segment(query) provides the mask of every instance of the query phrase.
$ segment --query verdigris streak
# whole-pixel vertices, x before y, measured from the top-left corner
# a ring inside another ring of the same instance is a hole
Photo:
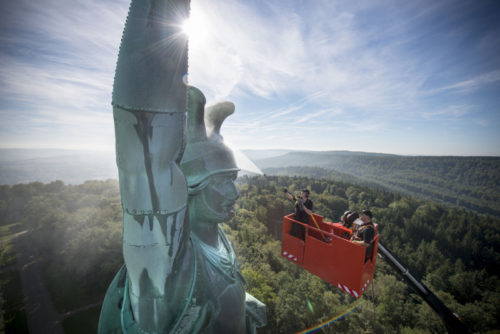
[[[98,333],[251,333],[266,323],[265,306],[244,291],[244,282],[232,246],[218,224],[231,218],[238,193],[234,183],[238,170],[232,151],[224,144],[220,131],[224,119],[235,111],[232,102],[224,102],[205,108],[205,98],[200,90],[183,84],[183,77],[187,72],[187,37],[180,32],[181,23],[189,16],[189,0],[132,0],[121,43],[116,70],[112,101],[116,140],[116,153],[123,210],[123,252],[125,264],[111,283],[102,306]]]

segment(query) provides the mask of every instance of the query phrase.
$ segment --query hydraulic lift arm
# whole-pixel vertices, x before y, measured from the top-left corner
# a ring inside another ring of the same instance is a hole
[[[401,264],[399,260],[385,247],[379,242],[378,247],[379,254],[381,254],[388,264],[396,270],[405,280],[427,303],[441,318],[445,324],[449,333],[468,333],[466,326],[445,306],[441,300],[422,283],[412,276],[407,268]]]

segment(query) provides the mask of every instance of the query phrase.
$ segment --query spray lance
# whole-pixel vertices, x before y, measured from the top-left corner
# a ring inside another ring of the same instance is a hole
[[[298,196],[298,199],[296,196],[289,192],[287,188],[283,188],[285,195],[288,194],[292,197],[292,199],[298,206],[300,210],[305,211],[304,208],[304,202],[301,196]],[[330,241],[330,238],[325,236],[323,233],[323,232],[316,221],[316,220],[313,214],[310,215],[316,227],[320,232],[322,236],[325,241]]]
[[[304,210],[304,205],[303,200],[299,195],[298,199],[296,196],[289,192],[287,188],[283,188],[285,195],[288,194],[291,196],[293,201],[298,205],[301,210]]]

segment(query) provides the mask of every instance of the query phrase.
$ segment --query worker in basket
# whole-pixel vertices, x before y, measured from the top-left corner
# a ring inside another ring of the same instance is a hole
[[[372,214],[370,210],[363,210],[359,216],[354,223],[355,231],[351,239],[352,242],[362,245],[362,246],[366,247],[365,263],[369,259],[371,259],[373,249],[372,242],[376,233],[375,227],[372,221]]]
[[[309,216],[312,215],[313,206],[313,202],[309,198],[310,193],[308,189],[303,189],[299,197],[298,198],[292,194],[285,188],[284,191],[286,198],[287,198],[295,202],[295,212],[294,219],[302,223],[307,224]],[[305,226],[295,223],[292,226],[291,234],[296,237],[305,240]]]

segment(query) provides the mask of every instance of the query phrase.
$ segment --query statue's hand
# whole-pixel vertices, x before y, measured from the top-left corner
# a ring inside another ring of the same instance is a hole
[[[116,69],[113,93],[113,105],[132,110],[160,112],[186,112],[186,87],[183,81],[183,77],[187,72],[188,65],[187,50],[187,36],[181,30],[182,23],[189,17],[189,0],[132,0],[129,13],[123,34]]]

